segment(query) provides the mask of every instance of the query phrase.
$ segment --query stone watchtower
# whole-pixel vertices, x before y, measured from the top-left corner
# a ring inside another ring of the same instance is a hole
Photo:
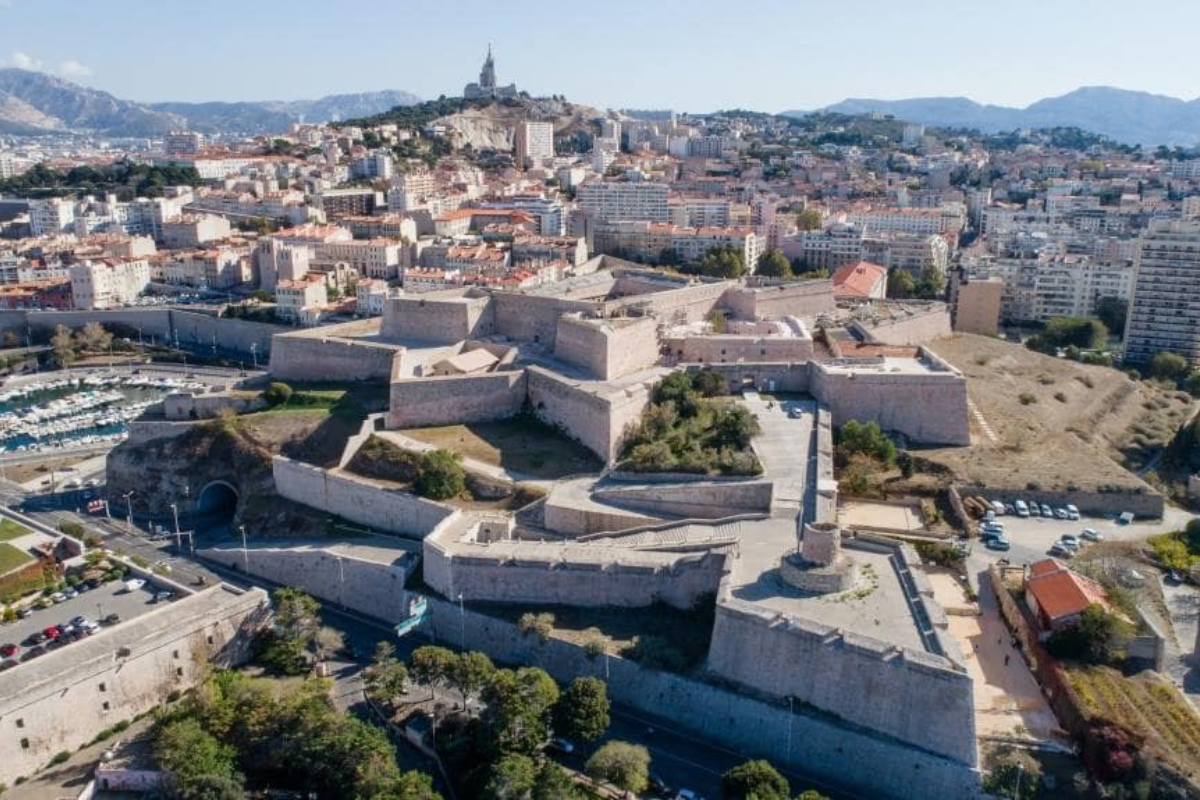
[[[833,593],[845,591],[854,587],[858,579],[858,566],[849,556],[842,552],[840,528],[832,523],[805,524],[800,552],[786,554],[780,562],[780,577],[788,584],[803,591],[813,593]]]

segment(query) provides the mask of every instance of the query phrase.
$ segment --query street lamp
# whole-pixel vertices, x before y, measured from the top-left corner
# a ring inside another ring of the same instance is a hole
[[[122,496],[127,506],[127,519],[131,534],[135,532],[132,515],[131,497],[136,493],[134,489],[122,494]]]
[[[174,526],[178,552],[182,554],[181,535],[177,504],[173,503],[169,505],[172,511],[174,520]]]
[[[339,570],[339,580],[338,603],[341,608],[345,608],[343,597],[344,581],[344,559],[339,555],[337,559]]]
[[[465,617],[464,596],[460,591],[457,597],[460,608],[460,650],[465,651]]]
[[[248,556],[246,541],[246,530],[244,525],[239,525],[239,531],[241,535],[243,556],[244,570],[247,575],[249,575]]]
[[[252,360],[253,368],[257,370],[257,342],[252,342],[250,345],[250,351],[252,356]]]

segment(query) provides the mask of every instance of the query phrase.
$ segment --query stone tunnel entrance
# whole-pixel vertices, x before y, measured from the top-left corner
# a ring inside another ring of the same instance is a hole
[[[230,483],[223,481],[213,481],[203,487],[198,497],[196,510],[198,514],[214,518],[221,517],[231,520],[235,514],[239,498],[238,490]]]

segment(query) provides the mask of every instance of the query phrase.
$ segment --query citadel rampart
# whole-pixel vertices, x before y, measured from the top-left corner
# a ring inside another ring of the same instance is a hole
[[[140,616],[0,674],[0,723],[6,734],[0,737],[0,782],[10,784],[44,766],[59,752],[73,750],[91,741],[102,729],[160,707],[170,693],[189,689],[209,673],[209,663],[221,668],[237,665],[249,657],[251,640],[270,617],[266,592],[256,588],[244,591],[221,585],[171,603],[160,605]]]
[[[381,338],[388,341],[416,340],[450,344],[467,339],[482,339],[495,333],[492,299],[486,295],[477,296],[469,291],[454,290],[420,295],[407,295],[393,296],[386,299],[380,333]]]
[[[468,601],[542,604],[594,607],[645,607],[659,600],[680,609],[689,609],[701,595],[715,592],[728,567],[728,556],[723,553],[686,554],[631,551],[619,548],[540,542],[499,541],[488,544],[443,541],[444,537],[432,536],[425,539],[423,581],[447,598],[461,595]]]
[[[943,657],[904,648],[860,635],[831,628],[812,620],[790,617],[737,598],[721,596],[718,603],[708,666],[712,672],[754,690],[780,698],[793,697],[850,724],[864,726],[935,754],[972,766],[977,763],[971,678]]]
[[[611,698],[652,719],[662,719],[694,735],[719,742],[745,759],[759,758],[828,780],[831,784],[865,797],[904,800],[915,797],[972,799],[982,796],[977,773],[968,765],[927,752],[795,704],[747,696],[724,687],[678,675],[644,668],[616,655],[592,659],[579,647],[553,638],[543,643],[535,636],[522,636],[514,624],[459,607],[458,603],[430,597],[429,617],[435,637],[450,642],[465,640],[500,663],[539,666],[563,683],[584,674],[606,679]],[[860,697],[860,702],[882,702],[894,706],[907,704],[906,698],[874,695]],[[755,663],[754,651],[746,652],[743,659]],[[960,731],[964,740],[974,738]]]
[[[390,404],[386,425],[392,429],[484,422],[508,418],[518,414],[523,408],[527,390],[527,382],[525,369],[474,375],[457,375],[417,378],[394,381],[390,387]]]
[[[555,344],[556,357],[587,370],[589,374],[604,380],[611,380],[652,367],[659,358],[658,323],[653,317],[591,319],[572,314],[559,316]]]
[[[833,312],[836,307],[831,280],[826,279],[782,284],[739,287],[730,288],[723,297],[722,304],[738,317],[746,319],[774,318],[791,315],[811,320],[821,314]]]
[[[374,331],[356,323],[286,333],[276,336],[270,355],[270,373],[279,380],[310,381],[330,380],[384,382],[389,380],[396,366],[404,356],[404,348],[361,337]]]
[[[564,297],[517,293],[499,292],[492,296],[496,332],[518,341],[540,343],[549,349],[556,346],[559,319],[563,314],[572,313],[596,314],[600,307],[597,302],[585,299],[570,299]]]
[[[948,307],[944,303],[936,302],[921,303],[906,301],[890,305],[889,314],[854,321],[847,327],[869,341],[886,343],[890,345],[921,345],[941,336],[949,336],[952,331]]]
[[[137,336],[137,330],[145,342],[153,340],[159,344],[177,344],[195,349],[207,349],[216,346],[219,351],[234,352],[244,355],[251,363],[256,355],[259,363],[264,363],[271,350],[273,336],[291,330],[284,326],[218,317],[211,314],[159,308],[155,309],[126,309],[77,311],[10,312],[24,316],[5,315],[3,324],[19,334],[23,333],[26,326],[35,334],[46,335],[59,324],[77,330],[92,321],[103,325],[121,327]]]
[[[612,483],[597,487],[592,494],[595,500],[623,509],[658,515],[670,515],[688,518],[715,519],[735,514],[765,512],[770,511],[774,485],[770,481],[739,479],[621,485]]]
[[[398,622],[407,614],[403,604],[405,582],[417,564],[417,556],[396,548],[396,540],[382,541],[384,537],[360,537],[347,544],[338,544],[327,547],[315,546],[311,540],[293,543],[279,542],[277,546],[255,546],[243,552],[239,546],[201,549],[199,555],[233,570],[249,572],[278,584],[298,588],[318,598],[393,623]],[[372,557],[359,557],[355,551],[365,545],[373,551]],[[394,558],[381,557],[383,548],[395,549]]]
[[[272,460],[272,472],[277,493],[286,499],[312,507],[374,529],[415,537],[422,537],[436,530],[438,526],[457,517],[457,510],[419,497],[408,492],[392,489],[360,477],[334,472],[276,455]]]
[[[558,427],[608,462],[617,456],[629,430],[640,418],[651,399],[652,380],[614,387],[605,384],[573,381],[543,368],[532,366],[527,369],[529,398],[534,414],[544,422]]]
[[[803,338],[789,338],[766,336],[751,336],[731,334],[702,334],[668,338],[664,342],[664,347],[672,359],[683,362],[696,362],[704,364],[734,364],[744,362],[806,362],[812,360],[814,353],[812,340]]]

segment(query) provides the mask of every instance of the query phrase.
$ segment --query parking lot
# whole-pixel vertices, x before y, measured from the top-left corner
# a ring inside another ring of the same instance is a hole
[[[124,582],[113,581],[46,609],[35,608],[29,617],[0,626],[0,645],[16,644],[22,649],[17,655],[17,660],[29,647],[29,637],[53,625],[65,624],[78,615],[91,620],[97,620],[114,612],[120,616],[121,624],[152,609],[154,605],[153,597],[154,585],[148,582],[144,587],[132,592],[126,592]]]
[[[973,554],[993,559],[1006,558],[1013,564],[1031,563],[1048,557],[1050,548],[1065,534],[1079,535],[1084,528],[1090,528],[1100,533],[1106,541],[1136,541],[1157,533],[1181,530],[1192,517],[1188,512],[1168,506],[1162,520],[1137,521],[1123,525],[1108,517],[1083,516],[1080,520],[1072,521],[1041,517],[1021,517],[1006,514],[996,518],[1004,527],[1004,534],[1011,544],[1009,551],[994,551],[986,549],[980,541],[972,542]]]

